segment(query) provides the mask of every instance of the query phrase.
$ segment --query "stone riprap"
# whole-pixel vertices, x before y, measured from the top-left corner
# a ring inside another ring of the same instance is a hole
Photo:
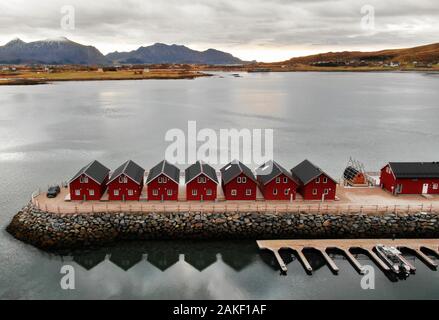
[[[44,212],[29,204],[14,217],[6,230],[18,239],[44,249],[69,249],[103,245],[123,240],[203,239],[258,239],[331,238],[388,238],[393,237],[416,238],[439,238],[439,225],[437,213],[395,214],[390,212],[386,215],[346,214],[309,214],[305,212],[298,213],[240,212],[215,213],[201,212],[169,213],[152,212],[148,213],[98,213],[62,215]]]

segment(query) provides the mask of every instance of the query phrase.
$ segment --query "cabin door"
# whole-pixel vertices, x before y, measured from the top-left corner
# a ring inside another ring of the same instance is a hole
[[[422,193],[423,194],[428,194],[429,184],[427,183],[425,184],[423,184]]]

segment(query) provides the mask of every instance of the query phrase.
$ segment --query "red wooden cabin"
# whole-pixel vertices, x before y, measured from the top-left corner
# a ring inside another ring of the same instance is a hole
[[[167,200],[177,201],[178,199],[180,171],[177,167],[164,160],[151,169],[148,175],[147,182],[148,196],[148,200],[153,201],[169,201]]]
[[[72,201],[79,200],[100,200],[106,189],[108,179],[110,170],[99,162],[98,161],[94,161],[89,164],[81,169],[69,182],[70,198]]]
[[[318,167],[313,164],[309,161],[305,160],[291,170],[292,175],[295,179],[299,181],[300,185],[297,191],[303,196],[304,200],[335,200],[337,183],[336,181]]]
[[[260,166],[256,171],[260,189],[263,195],[265,200],[295,200],[296,196],[296,191],[300,183],[284,168],[274,161],[270,161]]]
[[[382,188],[396,195],[399,194],[439,194],[439,162],[391,162],[381,169],[380,184]]]
[[[107,184],[108,188],[109,201],[139,201],[141,193],[143,188],[144,182],[144,174],[145,170],[139,166],[133,161],[129,160],[116,169],[112,174]]]
[[[221,169],[222,181],[222,186],[224,194],[226,200],[256,200],[257,185],[257,181],[254,175],[250,169],[242,163],[235,160],[225,166]]]
[[[189,201],[212,201],[216,200],[217,196],[217,190],[218,180],[215,169],[209,165],[200,161],[199,161],[189,167],[185,170],[186,198]]]

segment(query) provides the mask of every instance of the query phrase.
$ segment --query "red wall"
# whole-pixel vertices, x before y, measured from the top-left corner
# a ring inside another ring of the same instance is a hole
[[[143,184],[139,185],[129,178],[127,178],[127,183],[120,183],[118,178],[114,179],[108,186],[109,200],[112,201],[120,201],[124,200],[129,201],[138,201],[142,192]],[[119,196],[114,195],[114,190],[119,190]],[[131,196],[128,195],[128,190],[133,190],[133,195]],[[122,178],[125,175],[121,175]]]
[[[328,194],[325,196],[325,200],[335,200],[336,192],[336,183],[324,174],[322,174],[318,177],[307,184],[299,188],[299,193],[303,196],[304,200],[321,200],[325,189],[330,189]],[[314,189],[317,189],[317,195],[312,194]],[[326,184],[323,181],[323,177],[328,179]],[[320,178],[320,183],[315,182]]]
[[[152,180],[148,185],[148,200],[151,201],[160,201],[162,200],[167,201],[171,200],[172,201],[177,201],[178,199],[178,184],[173,181],[164,175],[163,174]],[[159,183],[158,181],[160,177],[162,177],[167,179],[167,183]],[[156,196],[153,195],[153,190],[158,190],[158,195]],[[172,194],[170,197],[167,193],[168,190],[172,190]]]
[[[186,185],[186,199],[189,201],[201,201],[201,197],[204,201],[214,201],[217,197],[217,184],[204,174],[199,175],[202,176],[206,178],[206,183],[198,183],[198,177],[194,179]],[[209,188],[212,192],[212,193],[209,197],[206,193],[206,192]],[[195,196],[192,195],[192,190],[193,190],[196,189],[197,191],[197,195]]]
[[[264,185],[260,182],[260,189],[264,196],[264,199],[269,200],[291,200],[291,193],[293,196],[293,200],[297,199],[296,198],[296,191],[298,186],[294,181],[287,177],[288,182],[285,184],[283,179],[286,177],[284,174],[278,175],[281,179],[280,183],[276,183],[276,178],[269,182],[268,184]],[[285,189],[290,189],[289,195],[285,195]],[[277,195],[273,195],[273,189],[277,189]]]
[[[223,189],[226,201],[227,200],[256,200],[257,185],[254,181],[247,177],[247,180],[245,184],[241,183],[237,183],[237,178],[240,177],[246,177],[242,172],[239,176],[232,180],[227,184],[225,186],[223,183]],[[246,195],[246,189],[251,189],[253,193],[249,196]],[[237,194],[236,196],[232,196],[231,192],[233,189],[237,190]]]
[[[382,169],[381,172],[380,182],[382,187],[383,188],[392,193],[395,193],[398,184],[402,184],[402,192],[399,194],[422,194],[424,184],[428,184],[429,186],[428,190],[428,194],[439,194],[439,179],[395,179],[392,173],[385,172],[388,165]],[[438,188],[434,189],[434,184],[438,184]]]
[[[84,200],[100,200],[102,196],[106,189],[106,185],[108,181],[108,175],[104,182],[100,185],[96,182],[90,178],[88,178],[88,183],[80,183],[80,176],[69,184],[71,200],[75,201],[76,200],[80,201]],[[80,189],[80,195],[78,196],[75,195],[75,190]],[[94,196],[90,196],[89,190],[94,190]],[[81,175],[84,177],[87,175]]]

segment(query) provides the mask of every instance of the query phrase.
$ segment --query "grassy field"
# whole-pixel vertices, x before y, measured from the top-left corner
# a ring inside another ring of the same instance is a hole
[[[76,71],[56,72],[52,73],[46,72],[23,72],[13,75],[0,75],[0,78],[3,78],[7,80],[0,80],[0,85],[26,85],[38,84],[56,81],[88,81],[111,80],[136,80],[159,79],[193,79],[198,77],[209,76],[208,74],[199,72],[178,70],[162,70],[156,71],[154,70],[140,74],[135,74],[134,71],[124,71],[99,72],[97,71]]]

